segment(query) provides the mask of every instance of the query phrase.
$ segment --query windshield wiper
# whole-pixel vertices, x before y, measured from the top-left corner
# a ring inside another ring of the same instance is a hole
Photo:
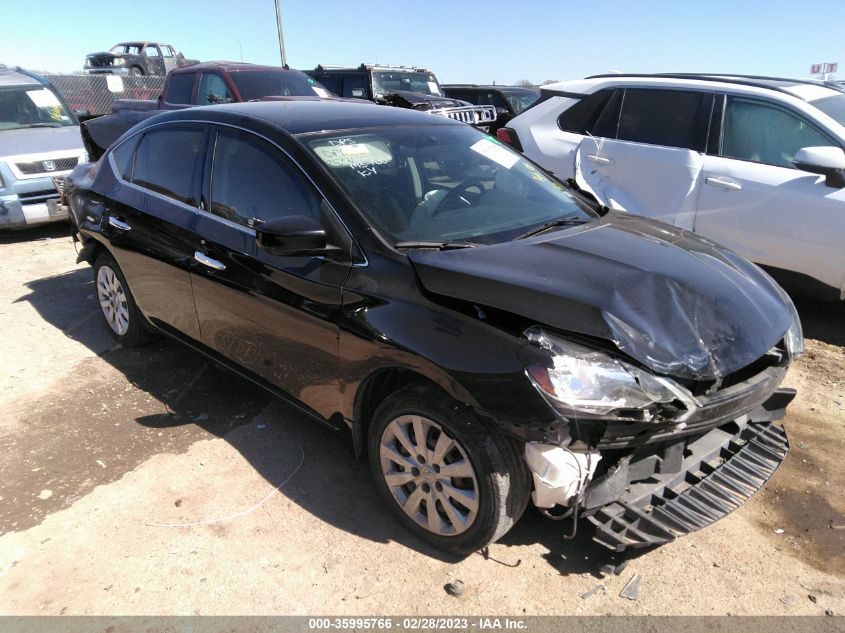
[[[477,244],[463,241],[401,241],[394,244],[394,248],[400,249],[404,248],[415,249],[426,249],[449,250],[455,249],[470,248],[478,246]]]
[[[555,228],[569,226],[579,225],[588,222],[589,219],[578,216],[569,216],[560,219],[548,222],[532,229],[514,238],[516,240],[523,239],[535,236]]]
[[[49,123],[37,122],[39,123],[35,123],[27,125],[26,127],[30,128],[51,127],[59,127],[63,124],[59,123]]]

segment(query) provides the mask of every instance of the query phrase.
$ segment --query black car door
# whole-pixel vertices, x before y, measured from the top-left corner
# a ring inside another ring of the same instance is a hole
[[[292,396],[326,418],[338,409],[338,324],[341,302],[341,289],[351,264],[348,257],[275,256],[257,247],[253,226],[260,222],[285,216],[303,215],[331,225],[329,214],[333,213],[307,178],[277,146],[257,136],[242,131],[220,127],[210,149],[204,187],[208,212],[201,212],[196,230],[202,241],[195,255],[192,280],[203,345],[231,360],[270,385]]]
[[[203,126],[179,123],[155,127],[123,143],[111,153],[113,168],[122,178],[106,201],[106,218],[103,232],[111,244],[111,250],[124,274],[137,304],[143,313],[158,326],[173,333],[199,340],[199,329],[191,290],[190,266],[197,241],[193,230],[198,214],[196,203],[199,198],[205,152],[207,130]]]

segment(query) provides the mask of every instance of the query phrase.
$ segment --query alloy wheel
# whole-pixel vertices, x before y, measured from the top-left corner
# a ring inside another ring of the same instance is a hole
[[[119,279],[113,270],[107,265],[101,265],[97,273],[97,287],[98,299],[104,316],[111,329],[119,336],[125,335],[129,328],[129,312],[126,294]]]

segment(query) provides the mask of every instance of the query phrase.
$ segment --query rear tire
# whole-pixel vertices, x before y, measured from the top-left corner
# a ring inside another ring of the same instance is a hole
[[[378,407],[370,424],[368,446],[370,466],[379,492],[404,525],[421,539],[444,551],[464,555],[483,548],[503,536],[524,513],[530,494],[530,477],[517,442],[491,428],[469,410],[433,386],[415,384],[404,387],[390,396]]]
[[[97,258],[94,265],[94,278],[98,302],[103,316],[112,334],[122,345],[130,347],[142,344],[153,338],[146,321],[138,309],[132,296],[125,278],[113,257],[107,253],[102,253]]]

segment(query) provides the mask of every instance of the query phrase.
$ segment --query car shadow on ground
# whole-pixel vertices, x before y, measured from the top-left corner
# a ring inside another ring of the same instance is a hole
[[[845,346],[845,301],[827,302],[808,298],[796,297],[794,300],[801,320],[805,338],[816,339],[832,345]]]
[[[71,234],[70,226],[68,222],[62,221],[27,228],[12,230],[0,230],[0,244],[27,242],[55,238],[67,237],[70,238]]]
[[[280,492],[309,512],[337,528],[378,543],[394,541],[442,562],[459,562],[461,557],[448,555],[420,541],[407,531],[385,506],[372,483],[367,462],[356,459],[348,433],[328,430],[248,381],[225,370],[177,342],[161,338],[139,348],[124,348],[113,341],[97,306],[91,269],[83,268],[67,273],[34,280],[26,284],[30,292],[16,300],[29,302],[45,321],[97,354],[149,398],[143,402],[128,402],[120,386],[107,391],[95,383],[88,384],[84,372],[67,377],[60,401],[51,405],[56,416],[98,410],[105,404],[110,412],[103,421],[103,431],[88,429],[84,442],[113,442],[112,452],[132,453],[131,445],[140,444],[136,458],[122,465],[126,472],[158,452],[183,450],[203,436],[197,428],[227,440],[271,486],[279,486],[291,472],[291,459],[278,459],[280,454],[289,455],[291,445],[301,445],[306,458],[300,471]],[[507,560],[512,547],[542,543],[550,552],[543,557],[561,574],[597,573],[611,553],[590,541],[593,526],[582,520],[575,541],[565,541],[561,535],[572,528],[568,522],[553,523],[531,510],[500,542],[509,548],[495,547],[493,552],[477,552],[494,564],[519,565],[519,561]],[[275,418],[261,431],[242,428],[271,403]],[[114,432],[114,421],[135,422],[135,430],[122,425],[120,435]],[[141,431],[152,429],[165,433],[148,433],[141,438]]]

